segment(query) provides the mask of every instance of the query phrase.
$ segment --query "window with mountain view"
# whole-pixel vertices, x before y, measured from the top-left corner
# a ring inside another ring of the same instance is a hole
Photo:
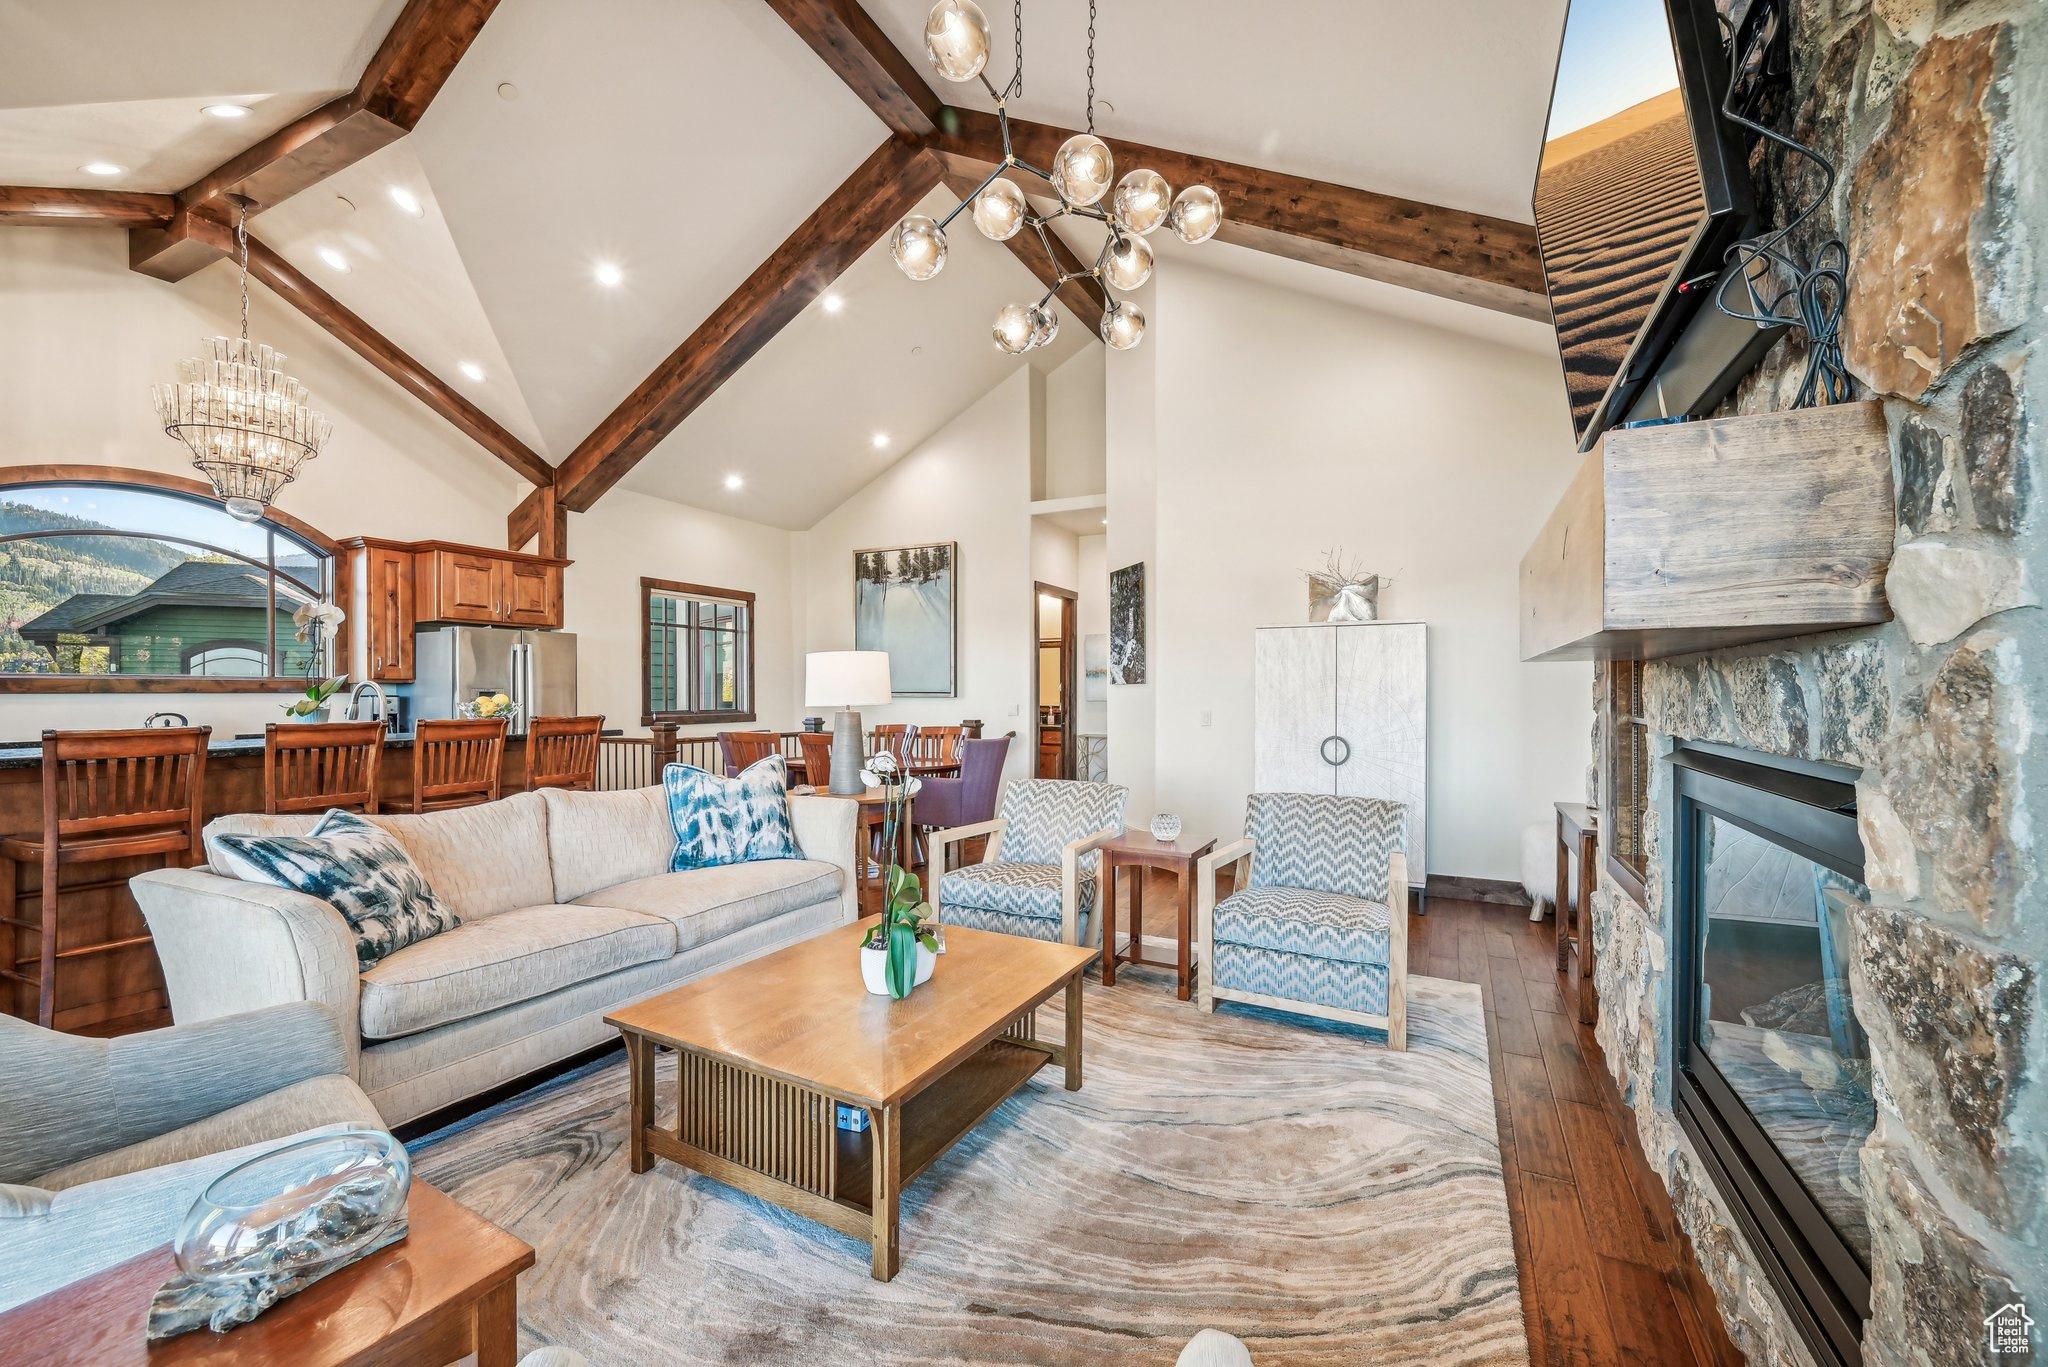
[[[330,556],[275,524],[239,522],[212,502],[172,491],[139,486],[67,483],[0,488],[0,676],[76,676],[82,679],[151,676],[263,679],[324,675],[330,643],[294,624],[294,612],[333,595]]]

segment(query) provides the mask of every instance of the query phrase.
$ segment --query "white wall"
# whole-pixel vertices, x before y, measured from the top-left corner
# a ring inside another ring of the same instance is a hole
[[[1147,563],[1147,640],[1155,645],[1159,618],[1158,567],[1153,563],[1158,520],[1156,464],[1157,456],[1159,336],[1156,321],[1147,337],[1136,349],[1106,357],[1105,435],[1108,524],[1106,536],[1106,574],[1136,562]],[[1128,788],[1127,823],[1141,828],[1157,810],[1154,783],[1157,711],[1153,671],[1145,684],[1109,684],[1107,704],[1110,777]],[[1157,319],[1158,274],[1132,297],[1149,319]],[[1227,505],[1237,494],[1234,489],[1210,491]],[[1237,828],[1233,825],[1216,829],[1220,836]]]
[[[199,478],[184,448],[161,432],[150,399],[151,385],[175,380],[180,360],[197,352],[201,338],[238,330],[236,272],[223,261],[174,286],[129,270],[126,233],[108,228],[13,228],[0,231],[0,465],[59,463],[118,466]],[[288,354],[288,366],[334,423],[330,444],[278,498],[279,507],[333,538],[364,534],[403,539],[435,538],[502,546],[506,516],[528,487],[517,475],[256,283],[251,290],[251,334]],[[0,696],[0,739],[29,739],[45,728],[133,726],[154,709],[177,710],[223,734],[255,731],[280,716],[281,695],[100,693]]]
[[[853,648],[853,553],[858,549],[942,541],[956,541],[958,689],[956,698],[909,698],[861,711],[866,725],[887,721],[942,724],[979,717],[988,735],[1019,731],[1006,772],[1026,774],[1033,751],[1026,716],[1032,694],[1034,567],[1030,513],[1032,404],[1030,371],[1023,367],[806,532],[797,535],[805,613],[804,651]]]
[[[1108,705],[1106,700],[1092,702],[1087,700],[1086,663],[1086,639],[1091,635],[1107,636],[1109,619],[1106,556],[1107,534],[1078,537],[1077,546],[1077,643],[1084,656],[1076,671],[1081,693],[1077,716],[1077,729],[1083,733],[1105,734],[1108,726]]]
[[[1038,498],[1057,499],[1101,494],[1105,488],[1106,453],[1104,415],[1106,392],[1106,347],[1092,343],[1045,376],[1045,436],[1044,475]]]
[[[1178,262],[1158,278],[1145,350],[1153,351],[1155,445],[1118,439],[1118,367],[1139,353],[1111,357],[1111,567],[1136,558],[1146,509],[1156,520],[1156,563],[1149,567],[1151,683],[1147,690],[1111,689],[1111,765],[1118,780],[1140,786],[1132,771],[1149,739],[1158,807],[1183,813],[1194,831],[1223,836],[1238,831],[1253,772],[1252,628],[1307,619],[1303,570],[1335,546],[1395,580],[1382,596],[1382,615],[1430,623],[1429,860],[1432,873],[1516,879],[1520,829],[1549,818],[1551,802],[1583,795],[1591,666],[1518,663],[1518,562],[1578,464],[1558,396],[1555,358]],[[1142,690],[1154,694],[1151,736],[1140,708],[1118,703]],[[1158,463],[1149,500],[1132,486],[1148,456]],[[1142,823],[1153,807],[1134,801],[1132,818]],[[1142,405],[1143,379],[1122,386]]]

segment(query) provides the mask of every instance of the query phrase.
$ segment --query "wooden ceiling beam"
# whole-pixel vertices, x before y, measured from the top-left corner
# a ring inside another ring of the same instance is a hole
[[[1071,275],[1088,270],[1091,263],[1083,262],[1049,226],[1046,233],[1058,266],[1048,261],[1037,235],[1027,227],[1003,243],[1017,259],[1047,289],[1053,288],[1061,273]],[[1056,298],[1098,341],[1105,304],[1101,293],[1086,281],[1070,280],[1056,290]],[[988,170],[959,159],[941,156],[945,185],[963,200],[978,189]]]
[[[533,541],[536,554],[557,558],[567,558],[567,509],[561,505],[555,485],[536,486],[514,509],[507,520],[507,548],[516,551]]]
[[[152,227],[168,224],[177,208],[173,195],[96,189],[0,186],[0,225],[35,226],[63,226],[94,223],[125,227]]]
[[[355,89],[275,132],[186,187],[176,197],[179,210],[222,219],[229,212],[224,197],[233,193],[253,200],[256,211],[273,206],[357,162],[404,136],[417,124],[497,5],[499,0],[409,0],[367,66]],[[205,253],[203,237],[173,232],[159,238],[157,229],[138,229],[131,239],[131,261],[136,270],[170,281],[182,279],[216,258]]]
[[[514,435],[349,310],[272,249],[252,236],[249,242],[249,269],[252,276],[534,485],[552,485],[555,469]]]
[[[1545,322],[1550,315],[1534,229],[1512,221],[1106,137],[1120,172],[1146,166],[1159,172],[1177,190],[1200,182],[1212,186],[1222,199],[1225,215],[1219,240]],[[1001,130],[995,114],[948,107],[927,144],[955,172],[982,174],[1002,160]],[[1011,119],[1013,148],[1019,159],[1045,169],[1071,130]]]
[[[892,138],[880,146],[564,460],[555,477],[561,506],[581,513],[587,510],[906,214],[942,178],[939,161],[919,146]]]
[[[913,64],[905,58],[855,0],[767,0],[770,5],[864,104],[897,136],[922,139],[934,133],[943,101],[931,90]]]

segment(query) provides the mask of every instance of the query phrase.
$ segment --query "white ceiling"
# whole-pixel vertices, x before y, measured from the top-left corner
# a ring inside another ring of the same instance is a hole
[[[0,0],[0,183],[63,187],[84,186],[166,192],[182,188],[230,157],[298,117],[351,89],[401,8],[404,0],[321,0],[317,3],[253,4],[243,0]],[[229,102],[251,108],[250,116],[230,121],[204,115],[203,105]],[[92,176],[78,168],[95,160],[128,168],[116,177]]]
[[[701,323],[884,138],[886,130],[762,0],[614,0],[582,5],[546,1],[500,5],[414,134],[254,220],[255,233],[542,455],[557,463]],[[1295,0],[1284,6],[1120,0],[1101,15],[1098,69],[1104,132],[1524,220],[1565,0]],[[0,0],[0,183],[175,190],[300,113],[352,87],[404,0],[305,0],[273,5],[197,0]],[[877,243],[837,282],[841,313],[811,305],[634,470],[626,487],[783,527],[806,528],[1023,363],[993,349],[988,324],[1000,304],[1040,293],[1020,263],[961,223],[946,271],[921,287],[902,278]],[[1191,250],[1158,235],[1163,271],[1192,262],[1520,346],[1549,349],[1546,327],[1215,242]],[[1082,122],[1086,0],[1036,0],[1028,7],[1026,119]],[[924,0],[865,0],[869,11],[921,71]],[[1028,362],[1048,369],[1093,342],[1070,316],[1060,341]],[[200,105],[224,98],[251,105],[253,117],[228,124],[202,115]],[[1009,69],[1009,9],[993,3],[998,69]],[[986,109],[984,93],[932,78],[944,99]],[[126,176],[97,180],[76,167],[97,158],[129,166]],[[425,207],[415,218],[390,201],[391,185],[407,187]],[[599,261],[618,265],[625,281],[609,290],[592,277]],[[924,207],[942,214],[954,200],[936,190]],[[345,274],[321,259],[324,247],[348,259]]]

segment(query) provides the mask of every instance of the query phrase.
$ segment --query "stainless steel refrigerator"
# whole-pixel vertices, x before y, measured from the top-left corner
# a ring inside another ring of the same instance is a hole
[[[523,735],[533,715],[575,715],[577,678],[576,637],[571,633],[513,628],[445,625],[421,628],[417,636],[414,717],[421,719],[455,718],[458,706],[482,695],[506,694],[519,706],[510,734]]]

